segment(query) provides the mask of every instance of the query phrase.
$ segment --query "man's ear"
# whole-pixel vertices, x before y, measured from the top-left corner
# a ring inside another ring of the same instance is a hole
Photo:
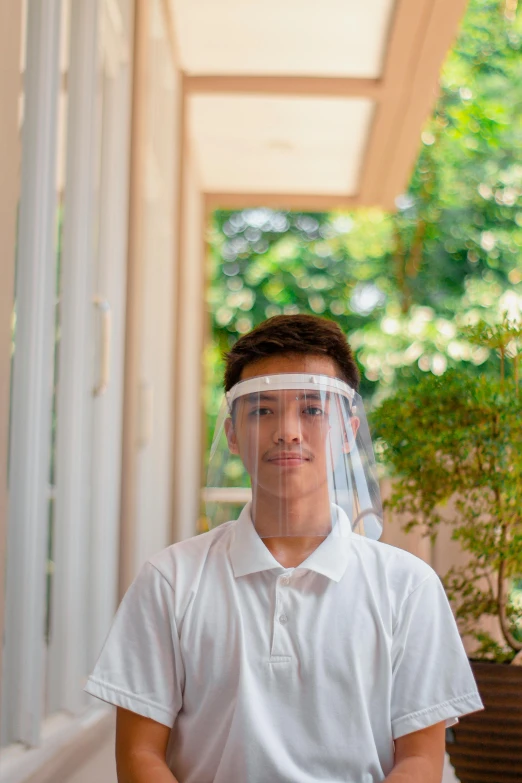
[[[350,417],[349,424],[351,427],[353,433],[353,437],[356,438],[360,424],[360,418],[353,416],[355,417]],[[350,439],[347,432],[346,434],[345,432],[343,440],[343,453],[350,453]]]
[[[235,455],[239,455],[239,449],[235,432],[232,419],[229,417],[224,421],[225,432],[227,440],[228,446],[230,452]]]

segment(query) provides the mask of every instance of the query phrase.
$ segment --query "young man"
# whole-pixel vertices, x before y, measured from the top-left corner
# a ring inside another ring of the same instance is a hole
[[[252,486],[252,500],[237,519],[162,551],[147,562],[123,600],[99,660],[87,686],[87,692],[118,706],[116,751],[119,783],[441,783],[446,727],[455,723],[459,716],[483,708],[441,581],[427,564],[406,552],[377,542],[382,515],[362,403],[357,393],[358,375],[351,351],[338,326],[313,316],[277,316],[239,339],[227,358],[225,377],[226,406],[211,454],[211,487],[230,474],[227,454],[244,465]],[[221,428],[227,449],[219,446]]]

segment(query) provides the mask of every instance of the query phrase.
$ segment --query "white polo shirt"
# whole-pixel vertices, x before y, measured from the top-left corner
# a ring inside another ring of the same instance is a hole
[[[351,533],[343,539],[330,535],[298,568],[284,569],[273,557],[255,531],[247,505],[238,519],[200,536],[172,545],[148,561],[126,594],[86,690],[94,696],[172,727],[166,758],[179,783],[379,783],[394,766],[394,739],[444,720],[451,726],[458,716],[483,708],[444,590],[436,573],[421,560],[402,550]]]

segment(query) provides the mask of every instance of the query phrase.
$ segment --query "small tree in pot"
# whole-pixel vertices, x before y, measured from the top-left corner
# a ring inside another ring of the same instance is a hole
[[[500,356],[499,378],[477,377],[465,370],[448,371],[443,377],[427,376],[414,387],[385,400],[373,415],[374,434],[381,439],[383,459],[396,477],[388,507],[410,518],[406,531],[420,524],[433,539],[443,521],[442,508],[452,497],[454,504],[452,536],[468,556],[465,566],[451,568],[442,579],[462,634],[475,640],[472,665],[487,710],[462,719],[454,733],[455,742],[447,747],[461,782],[521,780],[522,758],[522,665],[522,628],[522,605],[512,588],[522,577],[522,402],[519,386],[519,350],[522,328],[506,320],[494,328],[482,322],[466,331],[468,341],[496,350]],[[495,638],[481,627],[481,619],[489,616],[498,617],[501,639]]]

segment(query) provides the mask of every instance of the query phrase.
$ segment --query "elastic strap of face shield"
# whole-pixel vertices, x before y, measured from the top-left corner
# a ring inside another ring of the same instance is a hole
[[[382,525],[376,513],[371,499],[366,476],[362,463],[359,450],[356,442],[356,438],[350,426],[348,429],[348,439],[350,450],[352,475],[354,479],[358,502],[359,512],[356,519],[352,520],[352,527],[356,528],[359,522],[364,521],[365,529],[368,528],[366,532],[369,537],[378,539],[382,530]]]

